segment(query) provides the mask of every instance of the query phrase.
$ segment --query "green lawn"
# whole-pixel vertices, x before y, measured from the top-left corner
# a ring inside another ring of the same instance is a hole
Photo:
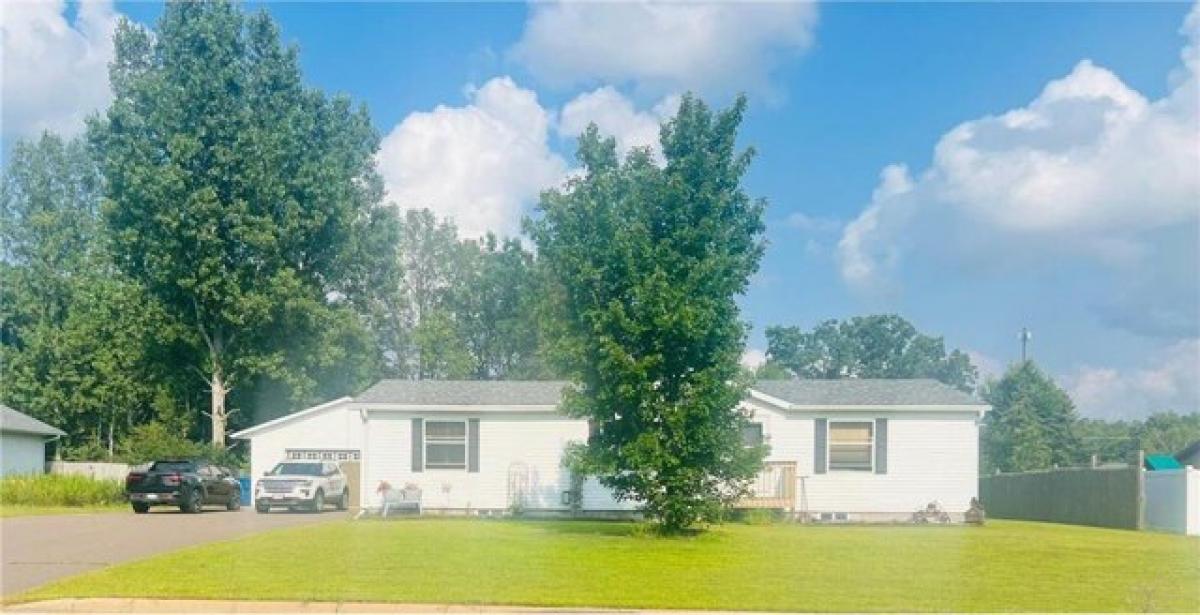
[[[424,519],[397,521],[350,521],[282,530],[243,539],[184,550],[71,578],[19,597],[23,600],[69,597],[150,597],[492,604],[813,611],[1123,611],[1156,610],[1195,611],[1200,609],[1200,540],[1168,535],[1045,524],[994,521],[983,527],[726,525],[694,538],[663,538],[643,535],[631,524],[575,521],[510,521]]]
[[[45,506],[11,505],[0,505],[0,518],[45,515],[80,514],[89,513],[127,511],[129,506],[123,504],[110,504],[79,506]]]

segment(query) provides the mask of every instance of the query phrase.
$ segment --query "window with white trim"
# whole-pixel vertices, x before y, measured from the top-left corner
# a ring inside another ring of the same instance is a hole
[[[858,471],[871,472],[874,468],[874,423],[870,421],[830,421],[828,429],[829,436],[828,445],[828,468],[832,471]]]
[[[426,420],[424,424],[424,441],[425,457],[424,464],[427,469],[467,469],[467,421]]]

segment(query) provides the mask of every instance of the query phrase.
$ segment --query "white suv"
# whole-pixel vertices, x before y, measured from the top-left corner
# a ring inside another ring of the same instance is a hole
[[[255,508],[258,513],[267,513],[276,506],[292,509],[304,508],[316,512],[322,511],[327,503],[334,503],[338,510],[347,510],[350,496],[346,478],[336,463],[317,461],[286,461],[278,464],[258,481],[254,489]]]

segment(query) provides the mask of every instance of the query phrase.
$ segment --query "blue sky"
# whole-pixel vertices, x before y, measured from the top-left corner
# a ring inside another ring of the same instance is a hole
[[[559,181],[571,168],[572,135],[590,119],[629,145],[653,145],[655,123],[669,113],[675,95],[693,89],[718,106],[745,90],[751,100],[741,139],[759,152],[746,184],[752,195],[767,197],[769,250],[743,306],[752,326],[751,349],[764,349],[763,327],[895,311],[975,356],[991,372],[1017,357],[1019,328],[1033,329],[1032,355],[1072,393],[1084,414],[1135,417],[1165,407],[1194,412],[1200,404],[1200,300],[1197,238],[1200,234],[1200,133],[1197,129],[1196,64],[1182,59],[1190,39],[1181,30],[1191,4],[854,4],[727,6],[330,3],[246,3],[274,15],[288,41],[297,44],[310,83],[368,104],[384,142],[380,163],[393,199],[455,217],[468,235],[486,230],[512,231],[541,188]],[[60,20],[59,56],[40,60],[55,69],[5,76],[5,141],[45,126],[70,133],[81,115],[104,103],[102,33],[120,13],[151,25],[162,7],[152,2],[65,8],[52,2],[32,18],[5,17],[6,34]],[[23,50],[5,41],[7,74]]]

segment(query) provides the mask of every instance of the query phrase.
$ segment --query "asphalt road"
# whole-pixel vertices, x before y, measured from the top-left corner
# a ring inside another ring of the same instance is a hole
[[[161,507],[143,515],[126,512],[54,515],[0,518],[0,596],[10,596],[59,578],[184,547],[242,536],[266,530],[345,518],[348,513],[329,510],[320,514],[281,512],[257,514],[249,507],[233,512],[210,508],[199,514],[184,514],[173,508]]]

